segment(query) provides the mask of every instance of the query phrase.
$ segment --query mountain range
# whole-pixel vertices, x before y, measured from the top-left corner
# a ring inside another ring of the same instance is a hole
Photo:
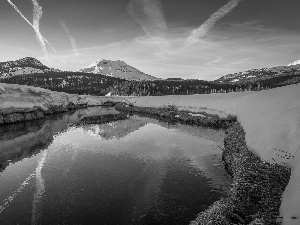
[[[153,76],[147,74],[127,64],[123,61],[117,60],[118,61],[104,60],[98,60],[89,66],[79,70],[73,72],[96,74],[129,80],[139,80],[137,81],[146,80],[155,80],[160,79]],[[14,76],[21,75],[38,74],[54,72],[63,72],[62,70],[50,68],[46,66],[36,59],[31,57],[27,57],[14,61],[0,62],[0,79],[7,78]]]
[[[27,57],[14,61],[0,62],[0,82],[40,87],[55,91],[78,94],[101,95],[105,95],[110,92],[120,95],[128,94],[129,95],[137,95],[141,94],[145,95],[184,94],[209,93],[217,91],[257,90],[291,84],[300,82],[300,60],[292,63],[286,66],[279,66],[270,68],[254,69],[226,75],[214,81],[187,80],[179,79],[159,79],[146,74],[122,61],[99,60],[87,67],[74,72],[68,71],[61,71],[57,69],[49,68],[36,59],[31,57]],[[132,94],[129,90],[134,91]]]
[[[108,60],[102,59],[104,60],[98,60],[87,67],[86,67],[74,72],[86,73],[91,74],[95,74],[128,80],[134,80],[138,81],[149,80],[161,80],[153,76],[147,74],[127,64],[123,61],[118,60],[116,61]],[[280,66],[268,68],[254,69],[236,73],[226,75],[219,78],[215,81],[219,83],[230,83],[250,81],[254,81],[276,77],[279,77],[293,74],[298,76],[300,73],[300,59],[285,66]],[[50,68],[46,66],[36,59],[31,57],[27,57],[14,61],[0,62],[0,79],[8,78],[14,76],[36,74],[46,74],[60,72],[65,72],[58,69]]]
[[[116,61],[108,60],[102,59],[104,60],[98,60],[89,66],[79,70],[77,71],[80,72],[98,74],[125,79],[128,80],[156,80],[159,79],[155,77],[144,73],[137,69],[127,64],[123,61],[118,60]]]

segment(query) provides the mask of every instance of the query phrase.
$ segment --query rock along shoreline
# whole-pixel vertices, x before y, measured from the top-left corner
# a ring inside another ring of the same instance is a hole
[[[219,200],[209,207],[206,211],[200,212],[195,220],[190,222],[190,225],[219,225],[238,224],[259,225],[280,224],[281,220],[279,217],[279,210],[281,202],[281,196],[289,181],[291,170],[285,167],[277,164],[272,164],[264,161],[247,148],[245,137],[245,133],[242,126],[235,117],[231,116],[225,118],[221,118],[216,115],[207,114],[203,112],[195,114],[187,111],[180,111],[174,106],[167,106],[158,108],[152,107],[138,107],[131,104],[120,103],[115,106],[115,109],[123,113],[136,114],[150,116],[165,120],[191,125],[210,127],[214,128],[225,129],[224,147],[222,155],[222,159],[226,170],[233,178],[233,182],[229,191],[226,197]]]

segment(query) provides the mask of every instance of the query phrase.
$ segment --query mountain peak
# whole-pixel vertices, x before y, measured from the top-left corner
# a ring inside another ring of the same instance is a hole
[[[125,79],[130,80],[154,80],[158,78],[148,75],[133,67],[120,60],[112,61],[113,60],[101,59],[103,60],[98,60],[93,63],[89,66],[79,70],[77,71],[87,73],[100,74],[108,76],[116,77]]]
[[[296,60],[298,61],[295,61],[287,65],[287,66],[291,66],[298,65],[300,64],[300,60]]]

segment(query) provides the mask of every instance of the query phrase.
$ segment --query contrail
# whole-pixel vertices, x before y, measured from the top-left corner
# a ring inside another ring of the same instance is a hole
[[[146,34],[150,36],[154,36],[162,34],[167,31],[167,27],[163,12],[162,7],[160,0],[131,0],[127,7],[127,10],[132,18],[138,22],[142,27]]]
[[[198,40],[204,37],[214,26],[218,21],[224,17],[229,13],[236,7],[237,7],[240,1],[243,1],[241,0],[232,0],[222,7],[216,12],[211,15],[209,19],[204,22],[200,27],[192,31],[192,32],[185,42],[185,46],[187,47],[193,44],[198,42]]]
[[[37,0],[32,0],[33,6],[34,4],[33,13],[33,26],[35,30],[36,34],[36,37],[44,53],[46,60],[49,61],[48,54],[45,44],[45,43],[39,30],[39,20],[41,19],[42,15],[42,7],[38,4]]]
[[[35,28],[28,20],[20,11],[11,1],[12,0],[7,0],[10,5],[15,9],[28,24],[35,30]],[[52,46],[46,39],[46,38],[41,35],[40,37],[45,41],[58,56],[61,57],[62,61],[67,64],[65,60],[63,59],[62,58],[62,57]]]
[[[78,57],[81,64],[83,64],[81,59],[77,50],[77,47],[75,37],[71,35],[71,33],[69,29],[64,21],[61,21],[59,22],[63,29],[67,35],[71,43],[72,47],[72,48],[74,52],[77,56]]]

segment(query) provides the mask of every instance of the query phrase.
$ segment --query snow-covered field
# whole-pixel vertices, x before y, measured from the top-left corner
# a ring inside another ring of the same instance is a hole
[[[13,111],[19,109],[29,109],[35,107],[33,106],[40,107],[47,110],[49,105],[62,105],[64,106],[71,102],[75,104],[82,104],[86,103],[89,105],[98,105],[108,100],[112,100],[111,98],[105,97],[101,97],[85,95],[68,94],[61,92],[56,92],[41,88],[22,85],[0,83],[0,110],[3,111],[8,110]],[[120,99],[122,97],[115,97],[116,99]]]
[[[246,133],[246,141],[249,148],[260,156],[264,160],[286,166],[292,169],[292,173],[289,184],[284,192],[280,211],[283,218],[283,224],[300,224],[300,132],[300,84],[297,84],[258,92],[243,92],[222,94],[170,96],[132,97],[129,101],[137,106],[150,106],[157,107],[171,104],[179,107],[177,108],[197,112],[202,111],[206,111],[210,113],[216,113],[221,116],[225,116],[231,114],[237,116],[243,127]]]
[[[244,92],[221,94],[173,96],[131,97],[125,99],[137,106],[151,106],[156,107],[168,105],[176,105],[180,109],[189,110],[195,112],[205,111],[211,113],[215,113],[221,116],[236,115],[244,128],[246,135],[246,140],[248,147],[260,156],[264,160],[286,166],[292,169],[292,174],[288,185],[283,195],[281,207],[281,215],[284,219],[282,224],[299,224],[300,214],[300,110],[300,84],[296,84],[289,86],[257,92]],[[53,92],[40,88],[0,83],[0,110],[19,108],[26,109],[35,106],[39,106],[45,109],[50,105],[67,105],[70,101],[76,104],[83,103],[87,103],[90,105],[97,105],[109,100],[116,100],[121,101],[126,98],[120,97],[102,97],[74,95],[57,92]]]

